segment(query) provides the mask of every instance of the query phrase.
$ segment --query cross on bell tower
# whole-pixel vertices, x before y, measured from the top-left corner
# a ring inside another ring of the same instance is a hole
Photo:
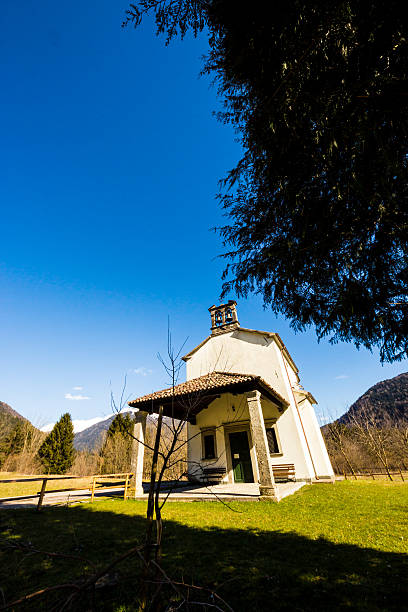
[[[217,306],[214,305],[209,308],[211,319],[211,331],[212,335],[216,335],[232,331],[240,327],[239,326],[236,307],[237,303],[233,300],[229,300],[227,304],[221,304]]]

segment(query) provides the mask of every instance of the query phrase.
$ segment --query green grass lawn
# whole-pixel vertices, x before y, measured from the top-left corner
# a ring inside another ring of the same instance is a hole
[[[229,508],[217,502],[167,503],[164,513],[165,522],[163,554],[163,567],[175,579],[184,579],[216,590],[236,611],[289,610],[408,610],[407,572],[408,532],[408,485],[400,483],[349,481],[328,485],[323,484],[306,487],[278,504],[234,502]],[[108,500],[73,507],[47,508],[41,514],[31,510],[5,511],[0,513],[3,542],[0,560],[0,584],[7,602],[38,588],[77,578],[91,569],[85,564],[10,551],[7,542],[29,542],[41,549],[83,555],[101,567],[143,539],[145,502]],[[102,589],[97,594],[97,610],[131,611],[136,609],[138,562],[132,561],[119,567],[120,582],[118,586]],[[52,609],[49,599],[41,605],[38,601],[25,609]],[[85,603],[80,609],[88,609]]]

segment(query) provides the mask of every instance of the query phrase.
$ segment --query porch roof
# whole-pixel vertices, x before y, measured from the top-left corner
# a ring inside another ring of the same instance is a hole
[[[257,390],[264,396],[276,404],[281,412],[289,405],[285,399],[259,376],[246,374],[219,372],[213,372],[163,390],[154,392],[128,402],[129,406],[153,413],[157,412],[161,404],[165,416],[194,421],[196,415],[203,409],[208,407],[210,403],[224,393],[238,394],[250,391]]]

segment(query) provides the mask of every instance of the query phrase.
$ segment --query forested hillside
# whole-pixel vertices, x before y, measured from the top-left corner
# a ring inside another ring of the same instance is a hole
[[[5,463],[8,457],[19,455],[27,445],[31,443],[34,433],[40,433],[31,423],[6,403],[0,401],[0,469],[4,468]]]
[[[403,373],[393,378],[382,381],[369,388],[361,397],[356,400],[345,414],[338,419],[324,426],[322,430],[334,469],[339,473],[345,472],[352,473],[369,468],[376,468],[388,474],[390,478],[392,470],[408,470],[408,373]]]
[[[379,382],[370,388],[359,398],[352,405],[349,409],[338,421],[345,425],[352,423],[355,418],[359,418],[363,413],[370,416],[378,426],[385,426],[390,425],[396,426],[400,425],[402,421],[408,421],[408,373],[403,373],[395,377]]]
[[[10,407],[7,403],[0,401],[0,419],[3,420],[3,416],[5,419],[7,416],[22,420],[27,420],[21,415],[16,411]]]

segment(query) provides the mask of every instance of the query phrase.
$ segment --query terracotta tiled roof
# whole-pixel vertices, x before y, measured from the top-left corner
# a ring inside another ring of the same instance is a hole
[[[212,372],[201,377],[195,378],[175,386],[174,389],[172,387],[143,396],[129,402],[129,406],[134,407],[138,407],[147,409],[149,405],[167,403],[172,400],[178,400],[196,394],[200,394],[210,396],[225,392],[242,389],[243,391],[249,388],[257,388],[276,401],[282,408],[288,405],[288,402],[259,376],[246,374],[219,372]]]

